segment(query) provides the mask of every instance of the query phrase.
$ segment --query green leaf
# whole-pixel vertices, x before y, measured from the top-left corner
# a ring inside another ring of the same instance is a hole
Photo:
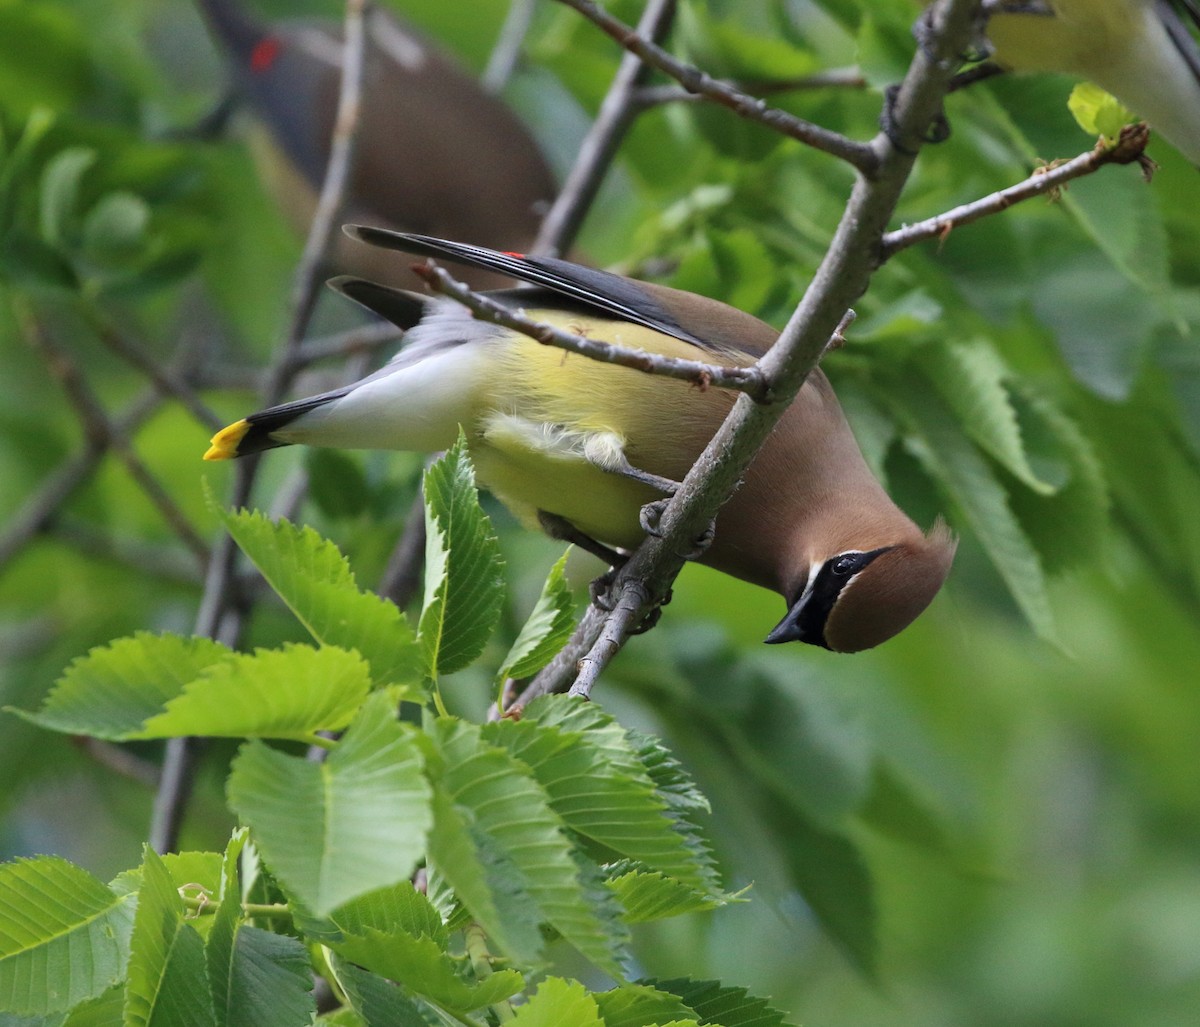
[[[860,812],[863,819],[877,829],[903,841],[920,846],[934,852],[948,852],[949,840],[943,822],[918,793],[901,768],[893,766],[891,761],[881,759],[876,763],[872,781],[872,789]]]
[[[362,1017],[362,1022],[371,1027],[446,1027],[447,1020],[420,1000],[406,994],[402,987],[334,955],[330,962],[337,979],[353,1009]]]
[[[420,680],[418,652],[412,631],[402,613],[390,601],[359,589],[347,562],[336,546],[307,527],[298,527],[284,520],[274,522],[259,512],[240,511],[220,514],[233,538],[314,638],[322,644],[357,650],[368,661],[375,684],[412,684]]]
[[[573,595],[565,577],[565,567],[568,553],[564,553],[551,569],[538,601],[503,661],[495,678],[499,684],[509,678],[518,679],[530,677],[546,666],[568,640],[573,630],[575,617]]]
[[[141,197],[126,191],[117,191],[106,194],[90,209],[83,222],[83,245],[85,253],[90,259],[103,262],[133,253],[144,243],[151,216],[150,208]]]
[[[629,924],[656,921],[695,912],[707,911],[725,906],[730,899],[715,895],[710,891],[699,891],[657,871],[648,871],[626,861],[609,868],[615,875],[609,877],[606,883],[616,896],[623,909],[622,920]]]
[[[596,1001],[580,982],[551,977],[544,980],[528,1001],[519,1008],[510,1023],[516,1027],[605,1027]]]
[[[1124,126],[1137,120],[1136,116],[1110,94],[1090,82],[1082,82],[1075,85],[1068,99],[1068,108],[1082,129],[1090,135],[1102,136],[1109,142],[1115,141]]]
[[[100,994],[124,975],[133,923],[135,897],[117,895],[87,872],[57,857],[45,856],[0,865],[0,1008],[19,1014],[41,1015],[67,1009]]]
[[[117,984],[96,998],[87,1001],[73,1008],[70,1014],[57,1027],[111,1027],[122,1023],[124,1004],[124,986]]]
[[[454,961],[437,941],[426,935],[417,936],[393,929],[385,930],[368,926],[362,933],[348,934],[330,946],[338,953],[357,964],[405,986],[408,991],[426,998],[447,1011],[462,1014],[506,999],[522,990],[525,981],[516,970],[499,970],[478,982],[469,981],[459,974]]]
[[[626,936],[615,917],[607,917],[590,902],[561,820],[552,809],[545,793],[527,767],[500,748],[486,742],[477,726],[442,718],[435,722],[433,737],[441,758],[437,777],[473,828],[488,839],[508,862],[516,884],[548,924],[601,968],[619,976],[618,951]],[[472,906],[472,897],[456,884],[457,867],[440,861],[437,865],[490,936],[498,934]]]
[[[593,994],[593,998],[602,1016],[605,1027],[648,1027],[669,1022],[697,1022],[696,1015],[678,996],[643,984],[627,984],[611,990]]]
[[[813,823],[803,811],[779,796],[763,795],[760,806],[760,815],[769,819],[773,825],[780,825],[780,848],[790,876],[832,940],[864,973],[874,976],[878,957],[878,912],[876,907],[874,882],[858,845],[847,834]]]
[[[259,929],[243,922],[237,860],[247,838],[244,828],[235,833],[224,855],[219,903],[206,947],[206,958],[213,1003],[221,1027],[288,1027],[309,1022],[315,1010],[311,965],[304,945],[297,939]]]
[[[292,1027],[310,1022],[316,1007],[312,992],[313,984],[311,964],[304,944],[297,939],[244,924],[234,934],[227,964],[221,968],[228,971],[222,991],[213,997],[223,1018],[218,1023],[232,1027]]]
[[[71,218],[76,214],[82,177],[97,159],[96,150],[86,147],[71,147],[56,154],[47,164],[43,172],[41,185],[40,230],[43,239],[52,246],[61,248],[68,245],[68,228]]]
[[[448,882],[465,909],[485,930],[499,951],[522,964],[536,963],[543,946],[539,925],[539,911],[533,907],[510,860],[488,834],[471,822],[469,812],[458,807],[444,786],[436,780],[433,804],[434,822],[429,838],[428,860],[431,875]]]
[[[460,430],[458,441],[442,458],[429,467],[424,476],[427,533],[426,550],[425,596],[417,635],[427,673],[434,678],[464,668],[481,654],[499,620],[503,599],[503,563],[492,527],[479,505],[474,472],[467,454],[465,438]]]
[[[161,858],[147,847],[142,868],[142,879],[131,942],[123,1022],[128,1027],[216,1027],[204,956],[204,944],[196,930],[184,921],[183,903]]]
[[[984,459],[959,432],[946,408],[922,390],[906,387],[897,379],[887,391],[888,401],[906,427],[906,445],[944,491],[956,502],[967,525],[972,529],[1024,615],[1039,636],[1053,643],[1057,638],[1044,572],[1035,550],[1013,514],[1005,491]]]
[[[696,852],[678,828],[678,823],[630,746],[625,731],[611,716],[594,704],[558,696],[535,700],[525,710],[520,721],[503,720],[486,726],[483,737],[502,745],[532,770],[554,809],[569,828],[607,848],[603,861],[624,857],[634,859],[705,893],[714,886],[707,851]]]
[[[385,932],[391,929],[401,930],[411,935],[429,937],[444,949],[448,943],[449,932],[437,910],[425,895],[417,891],[410,881],[406,880],[359,897],[339,907],[332,918],[338,927],[347,934],[360,935],[371,929]]]
[[[770,1007],[767,1001],[749,995],[745,988],[725,986],[716,981],[694,981],[686,979],[675,979],[666,981],[649,980],[641,983],[678,996],[700,1019],[701,1025],[718,1023],[724,1027],[788,1027],[783,1013]]]
[[[273,750],[259,741],[245,744],[235,759],[228,785],[229,804],[251,831],[266,864],[285,887],[318,916],[324,916],[352,898],[408,878],[425,851],[426,834],[431,824],[430,788],[422,773],[422,759],[412,727],[396,722],[393,700],[382,690],[373,694],[325,761],[319,764]]]
[[[928,345],[920,351],[918,359],[932,383],[955,414],[967,435],[1027,487],[1043,496],[1055,492],[1054,485],[1038,477],[1029,462],[1017,418],[1006,384],[1011,374],[998,352],[985,340],[977,339],[965,343]]]
[[[305,454],[305,463],[308,476],[310,496],[319,509],[331,518],[347,518],[357,516],[367,510],[370,492],[361,464],[350,455],[334,449],[324,448],[309,448]]]
[[[142,728],[123,737],[143,739],[192,735],[222,737],[260,737],[305,740],[318,730],[337,731],[348,725],[370,690],[369,668],[357,653],[329,646],[318,649],[300,645],[285,645],[281,650],[258,650],[253,654],[237,654],[207,670],[202,676],[186,686],[181,694],[167,703],[164,712],[146,721]]]
[[[87,656],[75,660],[60,678],[37,714],[12,710],[25,719],[51,730],[114,740],[129,737],[206,670],[232,658],[230,649],[210,639],[140,633],[91,650]]]
[[[1011,506],[1041,556],[1044,565],[1050,573],[1088,563],[1102,557],[1109,537],[1110,498],[1104,472],[1092,443],[1075,422],[1045,396],[1021,383],[1014,383],[1014,401],[1033,464],[1044,477],[1055,476],[1059,487],[1053,496],[1044,496],[1014,490],[1010,497]]]

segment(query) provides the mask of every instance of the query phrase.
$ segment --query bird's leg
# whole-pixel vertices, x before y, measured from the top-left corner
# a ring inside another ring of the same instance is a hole
[[[679,483],[671,479],[642,470],[634,466],[622,454],[615,460],[610,457],[602,466],[602,469],[648,486],[664,493],[667,498],[650,502],[642,507],[639,516],[639,522],[643,530],[650,536],[659,537],[658,524],[667,501],[678,491]],[[714,526],[710,525],[695,543],[695,548],[686,555],[684,559],[693,560],[703,554],[711,544],[715,531]]]
[[[610,457],[605,463],[596,462],[596,465],[606,472],[618,475],[647,486],[663,493],[668,497],[673,496],[679,487],[679,483],[672,479],[645,471],[632,465],[623,454],[614,459]]]
[[[988,61],[993,49],[987,37],[987,21],[996,14],[1018,14],[1053,17],[1053,12],[1044,0],[982,0],[970,49],[959,55],[958,62],[975,66],[954,76],[947,92],[953,92],[1004,72],[1002,67]],[[881,128],[898,150],[910,156],[916,156],[913,150],[900,141],[893,112],[899,86],[891,86],[885,92],[885,102],[880,121]],[[920,48],[931,62],[938,63],[938,58],[934,44],[931,7],[926,7],[914,25],[913,34]],[[949,138],[951,129],[943,112],[938,114],[922,142],[933,144],[942,142]]]
[[[538,522],[543,531],[552,538],[572,544],[604,561],[609,567],[618,568],[628,560],[627,556],[587,535],[560,516],[543,510],[538,510]]]
[[[602,544],[580,531],[564,518],[546,511],[538,511],[539,524],[550,537],[573,544],[608,563],[610,569],[590,582],[589,591],[591,602],[605,612],[611,612],[614,606],[608,594],[618,569],[627,562],[629,556]],[[661,616],[661,607],[671,600],[671,591],[669,590],[659,606],[649,612],[641,623],[631,630],[631,634],[641,634],[655,626]]]
[[[956,74],[951,80],[947,92],[954,92],[968,87],[978,82],[1007,73],[1006,69],[995,63],[981,58],[982,62]]]

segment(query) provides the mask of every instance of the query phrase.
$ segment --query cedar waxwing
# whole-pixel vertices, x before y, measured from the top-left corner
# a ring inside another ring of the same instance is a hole
[[[473,238],[494,245],[528,245],[535,239],[541,215],[556,193],[555,181],[533,138],[514,114],[443,53],[380,7],[370,7],[366,15],[365,73],[353,172],[348,188],[346,212],[349,218],[434,234]],[[267,26],[254,20],[233,0],[197,0],[213,34],[229,57],[238,89],[261,122],[251,139],[262,176],[299,232],[307,231],[329,156],[340,84],[341,28],[333,23],[293,20]],[[406,269],[376,250],[342,239],[330,262],[337,270],[393,283]],[[494,287],[509,284],[493,274],[473,277],[472,284]]]
[[[1195,164],[1200,164],[1200,51],[1184,20],[1200,23],[1200,12],[1194,0],[1004,0],[990,17],[987,30],[997,63],[1016,71],[1060,72],[1088,79],[1111,94],[1144,119]]]
[[[438,450],[452,445],[461,424],[481,483],[531,527],[551,515],[594,541],[628,549],[643,540],[639,511],[666,491],[646,483],[646,474],[677,481],[685,475],[735,402],[732,393],[597,361],[544,345],[520,333],[478,319],[455,301],[345,277],[332,282],[337,290],[406,329],[405,347],[387,366],[355,384],[256,413],[218,432],[204,459],[219,460],[294,443],[348,448]],[[909,624],[931,601],[948,573],[956,543],[940,520],[927,536],[897,508],[867,467],[826,376],[815,369],[748,471],[742,484],[719,512],[713,540],[700,559],[718,570],[782,593],[790,608],[767,642],[800,640],[838,651],[857,651],[883,642]],[[380,247],[487,268],[535,286],[488,294],[496,301],[572,332],[668,356],[745,366],[767,350],[779,333],[754,317],[711,299],[586,268],[562,260],[507,253],[373,228],[352,227],[349,234]]]

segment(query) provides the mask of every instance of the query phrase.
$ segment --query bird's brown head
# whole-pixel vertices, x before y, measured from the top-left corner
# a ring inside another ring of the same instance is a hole
[[[852,549],[834,554],[813,567],[805,585],[793,599],[787,614],[766,639],[768,643],[803,641],[838,652],[856,652],[878,645],[906,628],[932,601],[948,573],[958,541],[940,519],[926,536],[916,532],[916,537],[866,550]]]

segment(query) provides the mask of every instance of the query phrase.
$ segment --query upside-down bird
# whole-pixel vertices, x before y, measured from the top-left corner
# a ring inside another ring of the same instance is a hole
[[[252,414],[217,433],[205,459],[220,460],[295,443],[339,448],[437,450],[452,444],[462,426],[480,481],[528,525],[628,550],[644,538],[639,512],[685,475],[732,407],[732,393],[590,359],[538,343],[524,334],[480,320],[452,299],[399,290],[353,277],[332,282],[341,292],[405,329],[405,346],[389,364],[355,384]],[[699,559],[721,571],[783,594],[789,609],[766,641],[803,640],[836,651],[858,651],[881,643],[908,625],[932,600],[948,573],[956,543],[940,519],[926,535],[894,503],[866,465],[830,384],[820,369],[814,370],[716,519],[714,539]],[[750,364],[773,344],[779,333],[759,319],[712,299],[587,268],[562,260],[509,253],[375,228],[353,227],[347,232],[378,247],[488,269],[533,286],[490,293],[492,300],[574,333],[657,354],[742,366]]]

